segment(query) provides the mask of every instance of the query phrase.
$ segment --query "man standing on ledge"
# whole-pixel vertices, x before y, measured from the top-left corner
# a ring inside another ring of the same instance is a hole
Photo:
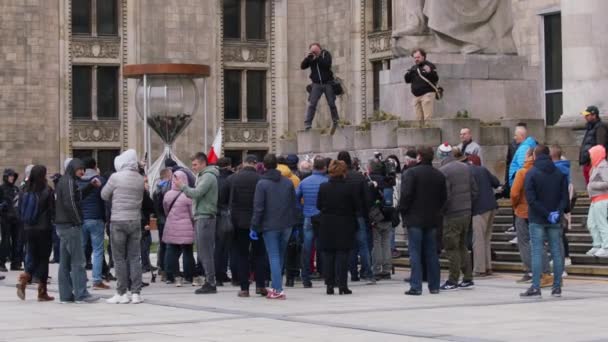
[[[587,123],[584,137],[582,143],[579,159],[579,163],[583,168],[583,174],[587,185],[589,183],[589,179],[591,167],[591,161],[589,151],[589,149],[596,145],[601,145],[608,148],[608,129],[601,120],[597,106],[589,106],[581,114],[584,116]]]
[[[434,64],[426,60],[427,53],[422,49],[415,49],[412,54],[415,64],[406,73],[404,77],[407,84],[411,84],[411,90],[414,97],[414,105],[417,119],[423,124],[425,120],[430,120],[433,115],[435,96],[435,88],[439,79],[436,69]]]
[[[338,124],[339,117],[337,108],[335,103],[336,97],[332,85],[332,81],[334,80],[333,73],[331,69],[332,63],[332,57],[329,51],[322,49],[319,43],[312,43],[309,47],[309,51],[307,55],[301,63],[301,69],[304,70],[310,68],[310,77],[312,84],[309,93],[309,102],[306,114],[305,125],[306,130],[311,129],[316,110],[317,104],[322,94],[325,94],[330,110],[333,123],[332,122],[331,133],[333,135]]]

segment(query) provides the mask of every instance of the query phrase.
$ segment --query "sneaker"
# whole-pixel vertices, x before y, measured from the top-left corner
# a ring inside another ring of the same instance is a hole
[[[334,121],[331,127],[330,134],[330,135],[334,135],[336,130],[338,126],[338,122]]]
[[[130,302],[130,298],[129,297],[126,293],[122,295],[119,295],[117,292],[114,296],[109,299],[106,300],[106,303],[111,304],[127,304]]]
[[[143,298],[140,294],[134,293],[131,298],[131,303],[134,304],[139,304],[144,302]]]
[[[515,235],[516,233],[516,228],[513,226],[512,226],[506,230],[505,233],[511,235]]]
[[[458,286],[458,288],[463,289],[472,289],[476,286],[475,285],[473,281],[462,281]]]
[[[446,281],[440,288],[441,290],[446,291],[458,290],[459,288],[460,287],[456,284],[449,282],[451,281]]]
[[[176,287],[182,287],[183,285],[183,278],[181,277],[176,277],[175,284]]]
[[[377,282],[375,278],[371,277],[369,278],[363,278],[363,279],[367,286],[368,285],[375,285]]]
[[[438,294],[440,293],[439,289],[432,289],[434,290],[430,290],[428,291],[432,294]]]
[[[415,289],[411,289],[407,291],[406,290],[405,295],[418,296],[422,295],[422,291],[414,290]]]
[[[269,291],[265,288],[256,288],[256,295],[259,295],[265,297],[268,295]]]
[[[520,294],[520,298],[540,299],[541,297],[542,299],[541,290],[539,289],[535,289],[537,288],[529,287],[525,292],[521,293]]]
[[[72,300],[62,300],[58,303],[63,304],[72,304],[75,302]]]
[[[102,282],[97,282],[93,284],[92,289],[95,290],[107,290],[111,287]]]
[[[201,278],[202,277],[194,277],[192,282],[192,286],[196,286],[197,287],[202,286],[203,282]]]
[[[518,283],[530,283],[532,280],[532,276],[529,274],[527,273],[523,275],[522,278],[516,281]]]
[[[540,286],[541,288],[545,288],[552,287],[554,279],[554,278],[552,275],[548,274],[543,274],[541,278]]]
[[[250,295],[249,291],[244,291],[242,290],[238,292],[237,296],[242,298],[246,298],[250,297]]]
[[[553,288],[552,291],[551,296],[556,298],[560,298],[562,293],[561,288],[562,287],[555,287],[557,288]]]
[[[590,256],[594,256],[595,254],[600,248],[592,247],[594,248],[592,248],[586,252],[586,255]]]
[[[97,296],[90,295],[78,300],[76,300],[75,303],[78,304],[89,304],[94,303],[100,300],[101,298]]]
[[[303,283],[303,287],[306,288],[312,288],[313,286],[311,281],[304,281]]]
[[[563,271],[562,276],[562,278],[564,278],[568,277],[568,273],[565,271]]]
[[[571,258],[570,257],[566,257],[564,260],[564,266],[571,266],[572,264]]]
[[[213,294],[217,293],[217,289],[216,286],[213,286],[208,283],[205,283],[203,286],[195,291],[195,294]]]
[[[601,248],[593,255],[596,257],[608,257],[608,249],[602,248]]]
[[[513,238],[513,239],[508,242],[513,245],[517,245],[518,241],[518,238],[517,237]]]
[[[278,292],[273,289],[268,293],[267,298],[268,299],[272,299],[285,300],[286,298],[284,291]]]

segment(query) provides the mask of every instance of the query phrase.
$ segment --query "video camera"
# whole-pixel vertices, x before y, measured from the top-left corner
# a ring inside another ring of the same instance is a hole
[[[383,166],[383,175],[385,176],[392,177],[396,176],[398,167],[397,163],[392,159],[391,158],[385,159],[384,160],[383,156],[381,152],[375,152],[374,154],[374,158],[375,158],[381,162]]]

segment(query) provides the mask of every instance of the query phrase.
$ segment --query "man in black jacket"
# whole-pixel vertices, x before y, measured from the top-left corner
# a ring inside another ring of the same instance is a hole
[[[239,281],[241,289],[238,294],[239,297],[249,297],[249,291],[250,257],[254,258],[253,259],[256,288],[256,294],[266,296],[265,281],[267,277],[267,261],[265,257],[265,248],[262,235],[258,240],[251,240],[249,236],[249,230],[251,226],[251,220],[253,212],[254,196],[256,187],[260,177],[257,173],[255,167],[258,161],[256,155],[248,155],[243,163],[243,167],[238,173],[234,174],[227,179],[225,191],[229,194],[232,193],[232,199],[230,206],[232,221],[234,228],[234,241],[238,254],[238,264],[236,277]]]
[[[310,130],[315,115],[317,104],[322,94],[325,94],[330,110],[333,123],[331,130],[332,136],[337,126],[339,118],[337,107],[335,103],[336,97],[332,85],[334,78],[331,68],[332,64],[332,57],[329,51],[322,49],[319,43],[312,43],[309,47],[309,52],[302,62],[301,67],[302,71],[310,67],[310,78],[312,82],[312,88],[310,88],[309,101],[305,122],[305,128]]]
[[[404,174],[401,185],[400,210],[408,230],[408,245],[411,267],[410,290],[404,294],[409,295],[422,295],[422,250],[425,253],[424,257],[428,278],[429,291],[433,294],[439,293],[440,279],[439,261],[436,243],[437,229],[441,226],[442,216],[441,211],[447,200],[446,178],[443,173],[433,167],[432,162],[434,154],[431,147],[421,147],[417,149],[419,164],[409,168]]]
[[[587,123],[585,133],[580,150],[579,163],[583,168],[583,174],[587,185],[589,183],[589,179],[591,167],[591,160],[589,154],[589,149],[596,145],[601,145],[608,149],[608,128],[601,120],[599,113],[599,109],[595,106],[589,106],[581,114],[584,116]]]
[[[7,272],[5,265],[10,258],[10,269],[16,271],[20,270],[23,257],[23,248],[21,234],[20,224],[15,204],[19,189],[16,185],[17,180],[19,176],[13,169],[5,169],[3,173],[2,185],[0,187],[0,225],[1,233],[0,256],[0,272]]]
[[[232,170],[232,160],[228,157],[221,157],[217,163],[220,174],[218,178],[218,214],[216,222],[216,240],[214,256],[216,273],[216,281],[220,287],[225,282],[231,281],[227,274],[228,265],[233,237],[230,232],[223,231],[222,227],[226,227],[223,220],[230,218],[227,212],[230,200],[230,191],[226,180],[235,173]],[[236,269],[231,267],[234,275]],[[231,260],[231,266],[234,264]]]
[[[411,85],[411,90],[414,97],[414,105],[417,118],[421,123],[432,118],[433,114],[435,98],[435,89],[432,85],[436,86],[439,78],[434,64],[426,60],[427,53],[422,49],[417,49],[411,54],[416,64],[408,70],[405,75],[405,82]],[[433,85],[429,84],[430,81]]]
[[[83,218],[81,204],[82,198],[88,195],[96,188],[100,187],[101,183],[98,178],[93,178],[90,183],[79,188],[77,182],[85,173],[85,167],[80,159],[72,159],[67,166],[65,174],[59,181],[55,190],[56,194],[56,207],[55,222],[60,240],[60,262],[58,276],[59,293],[61,302],[87,303],[96,301],[100,298],[89,294],[86,288],[87,275],[84,267],[85,261],[84,250],[82,244],[82,230]]]

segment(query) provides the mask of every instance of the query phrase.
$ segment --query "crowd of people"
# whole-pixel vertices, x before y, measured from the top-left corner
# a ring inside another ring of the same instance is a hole
[[[362,171],[359,160],[344,150],[334,159],[319,156],[300,161],[296,155],[280,156],[268,154],[261,160],[250,154],[236,168],[226,156],[211,164],[202,151],[191,157],[191,170],[167,159],[156,184],[150,184],[134,149],[125,151],[114,160],[115,172],[102,177],[93,158],[65,160],[65,174],[48,176],[43,165],[28,165],[24,181],[17,185],[19,175],[11,169],[5,170],[0,193],[2,239],[0,247],[0,272],[10,260],[10,270],[24,270],[17,278],[17,296],[25,300],[27,284],[38,283],[38,301],[54,301],[47,291],[49,262],[58,262],[59,300],[63,303],[92,303],[100,299],[88,291],[89,280],[93,290],[110,290],[109,281],[116,280],[115,295],[106,301],[111,304],[142,303],[143,273],[159,271],[162,283],[178,286],[196,285],[195,294],[213,294],[227,282],[239,287],[238,297],[250,297],[250,284],[255,283],[255,294],[270,299],[286,299],[285,287],[293,287],[298,279],[304,288],[313,288],[313,279],[324,279],[327,295],[352,293],[347,281],[371,284],[391,278],[396,226],[406,229],[411,268],[409,295],[422,295],[425,280],[430,294],[475,287],[474,279],[492,275],[491,237],[499,196],[509,197],[514,211],[518,245],[525,271],[520,283],[532,283],[522,298],[539,298],[542,287],[551,287],[551,296],[560,296],[568,248],[566,236],[573,199],[569,162],[563,158],[560,146],[539,144],[521,123],[516,127],[504,184],[482,165],[481,147],[474,141],[470,128],[461,129],[461,144],[454,148],[446,142],[435,148],[424,146],[406,151],[403,164],[396,155],[385,158],[377,152]],[[588,222],[594,245],[588,253],[599,257],[608,256],[607,229],[608,178],[605,146],[587,137],[581,150],[590,163],[588,192],[592,202]],[[158,230],[159,240],[157,266],[150,265],[151,230]],[[441,285],[439,259],[442,252],[449,262],[449,276]],[[88,263],[92,272],[90,280],[86,271]],[[588,118],[592,129],[597,118]],[[109,257],[106,263],[106,234]]]

